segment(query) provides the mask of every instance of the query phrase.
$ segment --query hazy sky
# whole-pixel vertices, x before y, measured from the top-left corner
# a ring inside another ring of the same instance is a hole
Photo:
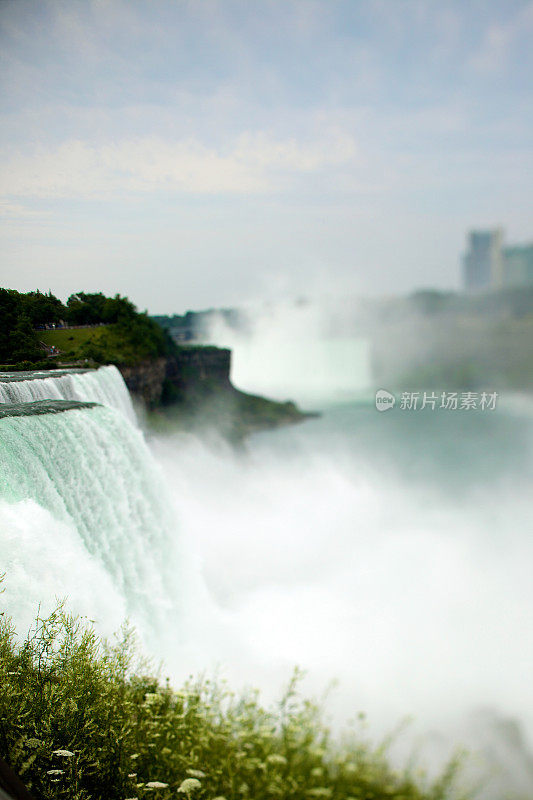
[[[1,161],[0,284],[21,290],[49,289],[64,298],[78,289],[124,293],[152,313],[236,304],[248,299],[340,289],[367,293],[408,291],[420,286],[459,287],[459,257],[468,227],[504,224],[510,242],[533,238],[531,206],[532,145],[533,3],[515,0],[86,0],[0,0]]]

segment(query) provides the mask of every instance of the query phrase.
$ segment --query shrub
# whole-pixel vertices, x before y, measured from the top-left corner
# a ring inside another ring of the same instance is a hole
[[[12,624],[3,616],[0,625],[0,754],[22,778],[37,800],[119,800],[127,798],[238,799],[249,798],[307,800],[314,798],[373,798],[377,800],[442,800],[453,796],[457,766],[454,761],[434,784],[422,789],[408,772],[396,773],[387,763],[383,749],[374,750],[356,737],[334,746],[315,703],[301,699],[298,692],[299,672],[295,673],[279,705],[271,711],[262,707],[255,691],[236,698],[222,682],[189,681],[179,692],[147,673],[147,666],[135,656],[134,635],[126,626],[112,646],[100,640],[93,630],[59,608],[46,619],[38,618],[29,636],[19,645]]]

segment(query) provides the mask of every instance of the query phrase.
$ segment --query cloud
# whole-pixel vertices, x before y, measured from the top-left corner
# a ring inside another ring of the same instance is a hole
[[[471,59],[470,63],[475,70],[482,74],[488,74],[500,71],[506,64],[510,54],[518,38],[522,37],[529,38],[533,30],[533,2],[529,2],[518,11],[514,17],[504,22],[494,22],[488,26],[481,46]]]
[[[98,145],[81,140],[68,140],[55,147],[40,147],[21,153],[13,153],[5,159],[0,185],[0,194],[5,197],[46,198],[83,198],[116,197],[131,193],[159,192],[212,194],[223,193],[233,194],[264,193],[286,189],[297,176],[354,161],[357,148],[352,137],[341,131],[330,131],[321,140],[302,142],[295,139],[276,140],[265,133],[242,133],[229,148],[207,146],[193,137],[172,142],[156,137],[143,137]]]
[[[33,221],[49,216],[50,212],[40,209],[33,209],[21,204],[17,204],[0,201],[0,220],[12,220],[27,219]]]

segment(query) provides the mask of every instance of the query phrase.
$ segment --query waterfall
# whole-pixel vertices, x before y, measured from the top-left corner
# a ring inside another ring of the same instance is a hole
[[[206,595],[190,546],[185,545],[165,476],[156,463],[137,424],[127,389],[116,367],[105,367],[88,372],[43,373],[0,375],[0,574],[7,573],[4,600],[19,629],[28,626],[39,604],[50,610],[55,597],[66,598],[69,610],[96,618],[101,631],[110,634],[128,616],[138,630],[148,651],[162,656],[169,638],[183,649],[191,642],[190,628],[207,620]],[[165,648],[159,640],[164,636],[168,637]]]
[[[18,404],[43,400],[67,400],[95,402],[118,410],[131,422],[135,424],[135,414],[129,393],[120,373],[114,365],[108,365],[95,370],[72,370],[25,373],[0,373],[0,403]]]
[[[334,324],[335,314],[324,304],[309,304],[299,305],[279,303],[260,309],[249,310],[245,323],[239,328],[231,327],[223,315],[212,315],[209,329],[205,335],[205,342],[230,349],[232,353],[231,382],[241,390],[270,397],[282,401],[290,399],[302,404],[320,406],[332,402],[346,402],[366,397],[372,384],[370,344],[368,340],[350,329]]]
[[[67,410],[63,413],[48,413],[0,418],[0,495],[10,504],[31,500],[52,515],[57,521],[74,527],[86,553],[104,567],[129,610],[137,615],[169,603],[168,575],[163,566],[174,545],[175,522],[164,480],[147,448],[141,433],[114,410],[96,406]],[[9,571],[5,549],[2,545],[3,560],[2,569]]]

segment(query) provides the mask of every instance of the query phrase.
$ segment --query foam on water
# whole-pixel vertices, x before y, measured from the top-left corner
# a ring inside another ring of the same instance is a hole
[[[21,596],[50,603],[50,586],[55,582],[55,594],[77,597],[76,607],[80,608],[78,582],[84,599],[92,598],[84,612],[94,617],[106,609],[105,615],[116,621],[117,611],[128,614],[157,656],[162,654],[161,633],[174,640],[173,652],[178,653],[197,621],[201,623],[206,610],[199,608],[206,599],[188,548],[184,547],[168,487],[145,442],[142,433],[115,410],[99,406],[69,409],[61,413],[3,417],[0,421],[0,531],[1,570],[7,573],[7,599],[16,620],[27,617],[27,599],[20,608]],[[46,550],[46,558],[38,558]]]
[[[51,371],[45,372],[25,373],[22,381],[16,373],[0,373],[0,403],[17,404],[51,399],[56,400],[91,401],[119,410],[130,422],[135,423],[135,414],[130,395],[119,371],[115,366],[110,365],[94,370]]]

